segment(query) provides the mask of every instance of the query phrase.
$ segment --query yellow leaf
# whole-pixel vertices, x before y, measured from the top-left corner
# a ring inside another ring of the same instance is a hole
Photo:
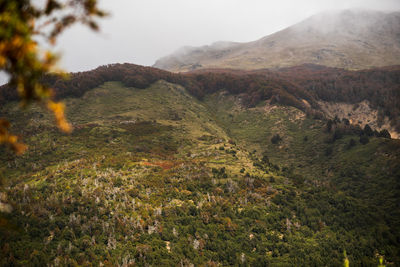
[[[50,111],[52,111],[55,117],[57,125],[63,132],[70,133],[72,130],[72,126],[67,122],[65,118],[64,111],[65,107],[63,103],[59,102],[55,102],[50,100],[50,101],[47,102],[47,106]]]
[[[0,67],[3,67],[6,63],[6,58],[0,55]]]

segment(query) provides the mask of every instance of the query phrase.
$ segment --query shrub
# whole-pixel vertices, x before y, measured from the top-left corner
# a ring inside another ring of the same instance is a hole
[[[361,137],[360,135],[360,140],[359,140],[361,144],[365,145],[365,144],[369,143],[369,139],[368,136],[364,135],[362,135]]]
[[[334,149],[330,146],[326,148],[325,153],[326,156],[330,156],[332,154],[333,150]]]
[[[356,141],[352,138],[348,141],[350,142],[347,144],[347,149],[349,149],[355,146],[356,145]]]
[[[342,138],[343,134],[341,130],[339,129],[335,129],[334,133],[332,137],[332,141],[335,142],[337,140]]]
[[[282,141],[282,139],[279,134],[275,134],[271,139],[271,141],[273,144],[277,144]]]
[[[333,122],[330,118],[327,122],[326,128],[327,130],[327,132],[331,132],[332,128]]]
[[[267,155],[263,155],[262,159],[261,160],[263,163],[268,164],[269,164],[269,159]]]

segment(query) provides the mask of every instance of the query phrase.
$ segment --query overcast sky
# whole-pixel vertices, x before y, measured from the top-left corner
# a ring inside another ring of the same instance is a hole
[[[81,26],[75,26],[63,34],[57,42],[57,51],[61,52],[62,60],[59,65],[69,71],[88,70],[104,64],[119,62],[126,62],[144,65],[151,65],[159,58],[169,54],[183,46],[196,46],[210,44],[216,41],[234,41],[243,42],[255,40],[296,23],[318,12],[333,9],[359,8],[392,11],[400,10],[400,0],[100,0],[100,7],[111,13],[110,17],[102,20],[100,33],[95,33]]]
[[[389,11],[400,11],[400,0],[100,0],[100,7],[109,12],[111,16],[101,20],[101,30],[98,34],[82,26],[74,26],[61,35],[57,42],[56,51],[60,52],[62,57],[59,66],[68,71],[80,71],[92,69],[100,65],[111,63],[122,63],[126,62],[144,65],[152,65],[159,58],[167,55],[183,46],[197,46],[210,44],[217,41],[234,41],[241,42],[252,41],[282,29],[300,21],[318,12],[334,9],[362,8]]]

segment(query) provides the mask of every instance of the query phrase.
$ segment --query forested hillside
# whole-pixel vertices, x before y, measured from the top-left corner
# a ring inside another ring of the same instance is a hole
[[[109,81],[120,81],[126,86],[145,88],[159,80],[163,80],[183,86],[193,95],[200,99],[207,95],[221,90],[225,90],[232,94],[241,96],[242,102],[245,106],[252,107],[265,100],[269,100],[276,103],[295,107],[314,115],[322,116],[318,101],[341,102],[355,104],[365,100],[369,102],[372,108],[377,110],[379,115],[375,120],[383,121],[385,117],[389,118],[391,124],[396,131],[400,131],[400,66],[396,66],[358,71],[351,71],[314,65],[305,65],[273,71],[269,70],[246,71],[217,69],[211,70],[203,70],[182,74],[177,74],[149,67],[145,67],[131,64],[114,64],[100,67],[91,71],[71,74],[68,80],[57,79],[53,77],[46,77],[45,81],[54,86],[57,98],[72,97],[80,97],[87,91]],[[0,103],[18,99],[16,91],[4,86],[0,90]]]
[[[304,66],[276,71],[265,70],[254,72],[211,70],[180,74],[129,64],[102,66],[93,71],[71,74],[69,82],[46,76],[46,82],[54,85],[58,97],[66,102],[67,116],[75,130],[69,135],[60,133],[52,122],[51,114],[42,113],[39,106],[32,106],[27,110],[17,110],[7,87],[2,87],[2,102],[0,113],[10,118],[13,132],[21,135],[30,149],[21,157],[2,146],[0,152],[0,167],[3,184],[1,203],[12,211],[0,214],[0,265],[35,266],[51,265],[160,266],[232,266],[339,266],[343,264],[345,250],[352,266],[376,266],[379,258],[383,256],[387,265],[400,263],[399,203],[400,199],[400,143],[385,132],[350,124],[347,119],[337,118],[329,120],[320,114],[318,100],[330,101],[348,95],[344,101],[352,103],[365,98],[371,102],[386,93],[394,98],[398,84],[398,67],[352,72],[318,66]],[[383,93],[353,97],[349,90],[357,85],[362,90],[373,90],[362,82],[381,80],[385,87],[375,87]],[[344,91],[335,98],[325,99],[324,82],[329,84],[333,76]],[[387,109],[392,101],[375,104]]]

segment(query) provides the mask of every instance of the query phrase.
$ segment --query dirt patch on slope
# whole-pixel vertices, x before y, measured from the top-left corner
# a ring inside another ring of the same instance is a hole
[[[345,118],[349,120],[351,124],[358,124],[363,128],[367,123],[374,129],[379,131],[383,129],[387,129],[390,133],[392,138],[400,139],[400,134],[391,126],[388,118],[386,116],[382,125],[379,125],[378,120],[378,110],[371,108],[371,107],[368,101],[363,101],[355,104],[341,103],[334,103],[330,102],[318,101],[319,104],[322,110],[329,118],[333,118],[336,116],[341,119]]]

